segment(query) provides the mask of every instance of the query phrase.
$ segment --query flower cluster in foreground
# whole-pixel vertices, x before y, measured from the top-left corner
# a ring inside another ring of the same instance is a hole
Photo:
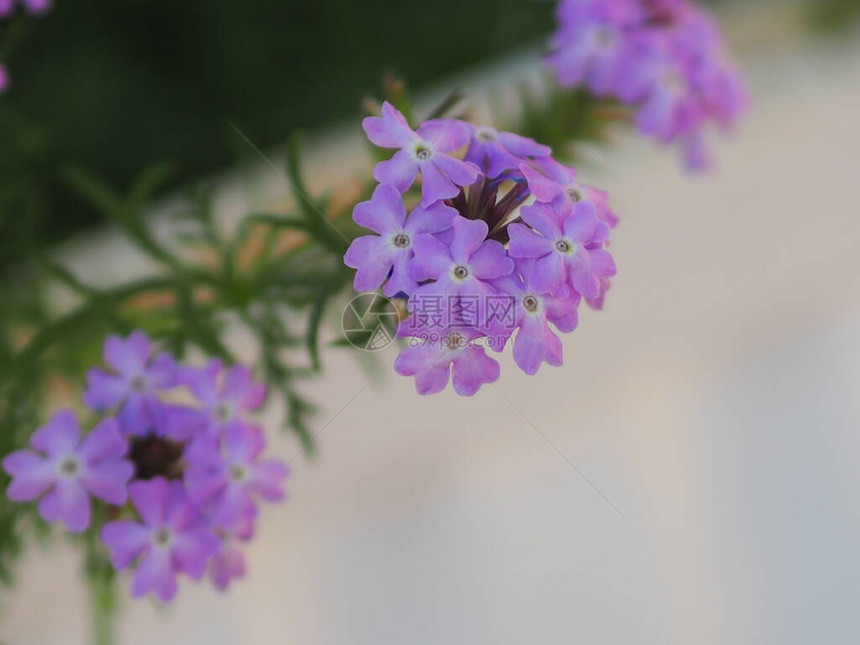
[[[6,494],[14,502],[38,501],[38,512],[46,522],[61,522],[70,533],[97,529],[116,569],[133,568],[131,595],[136,597],[152,594],[165,603],[176,594],[178,573],[198,580],[207,572],[217,588],[225,589],[233,578],[245,575],[245,562],[238,544],[252,539],[259,501],[284,499],[283,480],[288,474],[287,466],[278,460],[260,458],[266,442],[262,430],[248,420],[247,414],[262,405],[266,387],[252,381],[251,371],[241,365],[225,368],[215,359],[199,369],[182,367],[168,354],[154,354],[150,340],[140,331],[127,338],[107,338],[103,357],[110,368],[90,370],[85,405],[105,416],[84,438],[73,411],[60,411],[31,436],[30,448],[10,454],[3,461],[3,467],[13,477]],[[93,526],[92,497],[105,503],[107,520],[101,527]],[[184,397],[193,403],[179,403]]]
[[[615,98],[636,109],[636,126],[645,134],[665,143],[678,142],[682,147],[685,165],[692,170],[704,168],[710,163],[704,139],[706,126],[711,122],[724,129],[732,126],[746,105],[746,97],[740,75],[726,58],[726,47],[718,25],[708,13],[687,0],[562,0],[556,9],[560,26],[552,40],[553,51],[548,60],[563,87],[585,86],[594,95]]]
[[[553,328],[566,334],[578,326],[578,307],[583,298],[598,309],[617,269],[607,249],[610,229],[618,223],[604,191],[579,183],[575,170],[554,160],[550,149],[524,137],[452,119],[429,119],[414,131],[400,112],[386,102],[381,117],[365,118],[364,128],[371,141],[379,147],[398,149],[391,159],[378,163],[373,174],[379,184],[370,201],[356,205],[353,220],[376,234],[356,238],[345,255],[345,264],[357,270],[354,283],[356,291],[383,290],[384,295],[408,299],[408,316],[400,324],[397,335],[410,339],[394,363],[398,374],[414,377],[418,393],[431,394],[443,390],[451,379],[456,392],[467,397],[499,377],[499,365],[485,350],[502,351],[512,338],[514,360],[527,374],[535,374],[544,362],[558,367],[562,362],[562,343]],[[420,189],[413,189],[420,177]]]

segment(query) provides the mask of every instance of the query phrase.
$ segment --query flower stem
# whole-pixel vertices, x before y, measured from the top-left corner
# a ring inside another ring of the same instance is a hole
[[[97,575],[90,575],[89,582],[91,592],[92,614],[92,641],[94,645],[113,645],[115,641],[115,620],[117,607],[113,576]]]

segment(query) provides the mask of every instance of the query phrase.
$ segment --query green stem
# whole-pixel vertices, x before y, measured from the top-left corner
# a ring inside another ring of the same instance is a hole
[[[110,575],[98,574],[89,576],[89,583],[91,592],[92,614],[92,641],[94,645],[112,645],[116,642],[115,635],[115,626],[117,611],[117,605],[114,584],[114,577]]]

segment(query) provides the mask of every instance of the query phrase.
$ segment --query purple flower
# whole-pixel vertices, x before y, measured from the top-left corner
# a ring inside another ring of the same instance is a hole
[[[708,159],[703,130],[711,122],[723,128],[731,126],[746,107],[747,99],[739,73],[727,61],[723,39],[717,24],[708,13],[686,0],[566,0],[559,5],[558,18],[560,27],[553,40],[553,53],[547,58],[563,86],[584,86],[599,96],[611,95],[636,109],[635,121],[640,131],[664,143],[678,142],[682,147],[686,167],[696,169],[706,166]]]
[[[450,119],[437,119],[424,122],[416,132],[411,129],[404,116],[386,101],[382,109],[382,117],[367,117],[362,124],[370,140],[382,148],[400,148],[390,160],[379,162],[374,171],[374,176],[380,183],[395,186],[402,194],[411,187],[420,172],[422,179],[422,205],[426,206],[440,200],[454,198],[459,192],[459,187],[473,184],[479,176],[479,169],[472,164],[458,159],[448,154],[467,145],[469,141],[469,131],[464,123]]]
[[[81,441],[78,423],[72,411],[62,411],[55,414],[49,422],[33,434],[29,443],[37,452],[22,450],[11,453],[3,461],[3,467],[13,478],[6,492],[9,499],[15,502],[33,501],[44,494],[38,506],[39,515],[47,522],[61,521],[70,532],[81,532],[90,525],[91,515],[90,494],[116,507],[125,504],[127,497],[127,484],[134,472],[134,465],[124,458],[128,448],[114,420],[108,419],[98,425]]]
[[[254,530],[254,522],[257,512],[256,506],[248,506],[245,511],[225,526],[216,526],[214,532],[221,539],[219,549],[211,559],[208,568],[211,581],[220,590],[224,591],[229,587],[233,579],[244,577],[246,573],[246,565],[244,555],[238,545],[241,542],[248,542],[253,538]]]
[[[531,157],[544,157],[551,154],[551,148],[537,143],[531,139],[507,132],[500,132],[491,127],[485,126],[480,127],[468,124],[471,136],[471,142],[464,160],[477,165],[488,178],[496,178],[505,171],[517,169],[521,163]]]
[[[532,194],[539,202],[554,203],[560,206],[565,202],[572,204],[581,202],[593,204],[598,218],[613,228],[618,224],[619,218],[610,207],[607,193],[594,187],[582,184],[578,181],[576,170],[549,158],[536,160],[531,164],[521,164],[520,170],[527,181]]]
[[[213,358],[202,368],[184,370],[182,380],[203,407],[202,414],[205,421],[203,435],[216,436],[222,431],[234,424],[241,424],[244,415],[260,407],[266,395],[266,385],[253,381],[251,370],[239,364],[224,370],[222,361]]]
[[[635,3],[629,0],[602,0],[587,2],[576,1],[561,3],[557,12],[561,27],[552,40],[553,53],[548,57],[548,63],[555,68],[559,83],[567,88],[584,84],[596,95],[607,95],[613,91],[619,71],[629,62],[628,26],[638,18],[640,12]]]
[[[487,356],[483,347],[477,341],[484,335],[473,329],[440,329],[432,328],[422,332],[411,330],[402,333],[411,337],[408,346],[401,350],[393,366],[399,375],[414,377],[417,392],[423,396],[443,391],[452,377],[455,392],[462,396],[471,396],[477,393],[482,385],[498,380],[500,373],[499,363]]]
[[[415,240],[415,256],[410,266],[411,276],[418,281],[435,280],[434,284],[421,288],[430,293],[439,293],[454,296],[479,296],[492,294],[496,291],[488,281],[512,273],[514,266],[503,245],[497,241],[487,239],[488,225],[482,220],[470,220],[457,216],[452,223],[450,241],[446,244],[433,235],[421,235]]]
[[[379,236],[363,236],[354,240],[345,254],[344,261],[347,266],[357,269],[353,287],[358,291],[375,291],[385,282],[384,294],[390,297],[402,292],[411,293],[418,286],[407,270],[411,258],[416,237],[422,234],[439,232],[450,227],[457,212],[439,201],[428,207],[417,206],[407,218],[401,194],[392,186],[380,185],[375,191],[371,200],[357,205],[353,213],[354,220],[362,226],[377,232]]]
[[[113,566],[121,571],[136,562],[136,568],[131,580],[131,595],[137,598],[152,592],[161,602],[170,602],[177,590],[177,574],[182,572],[194,579],[200,579],[204,574],[209,558],[219,550],[219,540],[205,525],[197,507],[188,502],[184,487],[180,482],[169,482],[159,477],[148,481],[137,481],[128,486],[131,500],[142,521],[123,520],[106,523],[101,532],[101,538],[108,548]]]
[[[254,503],[256,498],[272,501],[284,499],[283,481],[289,474],[288,467],[277,459],[260,459],[260,454],[266,445],[262,431],[254,426],[235,424],[226,429],[220,441],[202,439],[192,444],[186,451],[187,468],[185,474],[185,480],[190,499],[196,503],[210,503],[216,509],[214,513],[215,521],[221,524],[228,523]]]
[[[511,224],[509,228],[510,236],[510,253],[512,257],[537,259],[532,287],[543,293],[558,293],[568,281],[578,293],[587,298],[597,298],[600,294],[600,277],[612,277],[616,272],[613,258],[604,248],[598,248],[608,239],[609,227],[598,219],[591,204],[579,203],[560,212],[542,204],[522,208],[522,218],[529,226],[522,224]]]
[[[173,358],[167,354],[161,354],[151,359],[152,344],[143,332],[137,330],[126,339],[114,336],[108,337],[104,347],[104,360],[112,368],[112,372],[96,369],[91,370],[87,375],[88,387],[84,395],[85,404],[98,411],[105,411],[121,403],[118,417],[122,431],[127,434],[140,436],[152,431],[153,427],[164,423],[164,406],[158,394],[160,390],[172,388],[177,385],[177,369]]]
[[[556,366],[562,365],[562,345],[560,340],[547,323],[552,323],[560,332],[567,333],[573,332],[578,324],[578,306],[581,299],[577,292],[572,292],[565,287],[561,289],[557,295],[549,295],[535,287],[534,272],[535,262],[526,260],[517,262],[523,277],[516,274],[497,282],[500,292],[514,297],[516,335],[513,344],[513,355],[516,363],[526,374],[535,375],[543,362]],[[504,342],[495,342],[492,348],[502,352]],[[510,335],[512,329],[502,330],[501,336]]]
[[[0,64],[0,94],[4,93],[8,89],[10,82],[8,71],[5,65]]]

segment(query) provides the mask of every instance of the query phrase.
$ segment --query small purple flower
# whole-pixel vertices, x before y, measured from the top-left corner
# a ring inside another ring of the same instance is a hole
[[[5,65],[0,64],[0,94],[2,94],[9,88],[10,82],[8,71]]]
[[[491,127],[485,126],[480,127],[468,124],[471,136],[471,142],[464,160],[477,165],[488,178],[496,178],[505,171],[517,169],[522,162],[530,158],[547,156],[551,154],[551,149],[528,138],[508,132],[500,132]]]
[[[471,220],[457,216],[452,223],[450,241],[446,244],[433,235],[420,235],[415,242],[415,256],[410,266],[411,276],[417,281],[436,280],[433,284],[421,288],[427,292],[457,296],[485,296],[496,292],[489,281],[510,274],[515,267],[502,244],[494,240],[488,240],[488,224],[482,220]]]
[[[561,212],[555,211],[544,203],[522,208],[522,218],[529,226],[522,224],[511,224],[509,228],[510,236],[510,253],[513,258],[536,258],[533,287],[543,293],[558,293],[568,281],[578,293],[587,298],[597,298],[600,294],[600,277],[612,277],[616,272],[614,261],[608,251],[599,247],[608,239],[609,227],[597,218],[592,204],[578,203]]]
[[[500,292],[514,297],[516,334],[513,345],[513,354],[516,364],[529,375],[536,375],[543,361],[555,367],[562,365],[562,345],[560,340],[547,323],[552,323],[560,332],[567,333],[573,332],[578,324],[578,308],[581,298],[576,292],[570,292],[566,287],[561,289],[557,296],[549,295],[534,287],[534,261],[523,260],[518,263],[522,276],[516,274],[497,282]],[[504,342],[495,342],[492,348],[502,352]],[[504,330],[509,335],[512,330]]]
[[[428,207],[417,206],[407,218],[401,194],[392,186],[380,185],[375,191],[371,200],[357,205],[354,210],[353,217],[357,224],[377,232],[379,236],[363,236],[354,240],[345,254],[344,261],[347,266],[357,269],[353,287],[358,291],[375,291],[385,282],[384,295],[391,297],[401,292],[412,293],[418,286],[407,270],[417,236],[428,233],[437,233],[450,227],[453,219],[457,214],[456,210],[439,201]]]
[[[93,369],[87,374],[88,388],[84,395],[85,404],[97,411],[103,412],[117,405],[121,405],[118,417],[122,431],[126,434],[142,436],[164,421],[164,407],[158,392],[176,386],[178,374],[175,362],[171,356],[165,353],[151,358],[152,344],[143,332],[137,330],[126,339],[114,336],[108,337],[104,347],[104,360],[114,371],[110,372],[100,369]]]
[[[390,160],[379,162],[374,171],[374,176],[380,183],[395,186],[402,194],[411,187],[420,173],[422,180],[422,205],[428,206],[434,202],[455,197],[459,193],[460,187],[473,184],[479,176],[479,169],[472,164],[458,159],[448,154],[466,146],[469,141],[469,131],[464,123],[450,119],[437,119],[424,122],[417,131],[413,131],[402,114],[386,101],[382,109],[383,117],[367,117],[362,124],[369,138],[375,145],[385,148],[400,148]]]
[[[487,356],[484,347],[477,342],[484,335],[473,329],[445,329],[429,328],[421,333],[414,330],[403,331],[403,335],[411,336],[408,346],[401,350],[393,366],[399,375],[414,377],[417,392],[423,396],[441,392],[452,378],[455,392],[462,396],[471,396],[477,393],[482,385],[495,382],[500,376],[500,365],[493,359]]]
[[[185,480],[190,499],[196,503],[212,503],[215,521],[221,524],[228,523],[253,504],[258,497],[268,501],[282,500],[286,496],[282,483],[289,473],[288,467],[277,459],[260,459],[260,454],[266,445],[262,431],[255,426],[235,424],[226,429],[220,441],[202,439],[190,445],[185,454],[188,465],[185,474]]]
[[[215,587],[222,591],[226,590],[234,579],[244,577],[246,573],[246,566],[244,554],[239,547],[239,542],[248,542],[253,538],[254,530],[254,522],[257,512],[256,507],[248,505],[247,509],[225,526],[215,528],[214,532],[220,539],[221,543],[217,552],[211,559],[208,568],[210,578]]]
[[[72,411],[62,411],[55,414],[49,422],[33,434],[29,443],[37,452],[22,450],[11,453],[3,461],[3,467],[13,478],[5,494],[14,502],[27,502],[42,497],[38,507],[39,514],[47,522],[61,521],[70,532],[80,532],[89,527],[91,519],[90,494],[107,503],[117,506],[125,504],[127,497],[127,485],[134,472],[133,464],[124,458],[129,447],[112,418],[101,422],[81,441],[78,423]]]
[[[596,95],[607,95],[613,91],[620,70],[629,63],[629,52],[627,28],[640,14],[638,7],[630,0],[602,0],[587,2],[576,1],[560,3],[558,14],[561,27],[552,40],[553,53],[548,57],[548,63],[555,69],[559,83],[565,87],[574,87],[584,83]]]
[[[528,183],[530,192],[539,202],[554,203],[559,206],[565,202],[572,204],[583,202],[592,204],[598,218],[613,228],[618,224],[619,219],[610,206],[607,192],[578,182],[576,170],[558,162],[551,158],[536,159],[532,164],[521,164],[520,170]]]
[[[122,570],[137,562],[131,581],[131,596],[139,597],[152,593],[163,602],[170,602],[177,590],[177,574],[183,572],[197,580],[204,575],[208,560],[219,550],[219,540],[206,526],[196,506],[188,502],[184,486],[179,482],[169,482],[160,477],[148,481],[138,481],[129,485],[131,500],[142,521],[121,520],[107,523],[101,531],[101,540],[108,546],[113,567]]]
[[[250,369],[241,365],[235,365],[225,370],[221,361],[213,358],[204,367],[197,369],[188,369],[183,372],[182,382],[187,385],[202,406],[202,413],[205,423],[203,434],[213,437],[232,425],[241,423],[244,415],[261,406],[266,394],[265,384],[255,382]]]

